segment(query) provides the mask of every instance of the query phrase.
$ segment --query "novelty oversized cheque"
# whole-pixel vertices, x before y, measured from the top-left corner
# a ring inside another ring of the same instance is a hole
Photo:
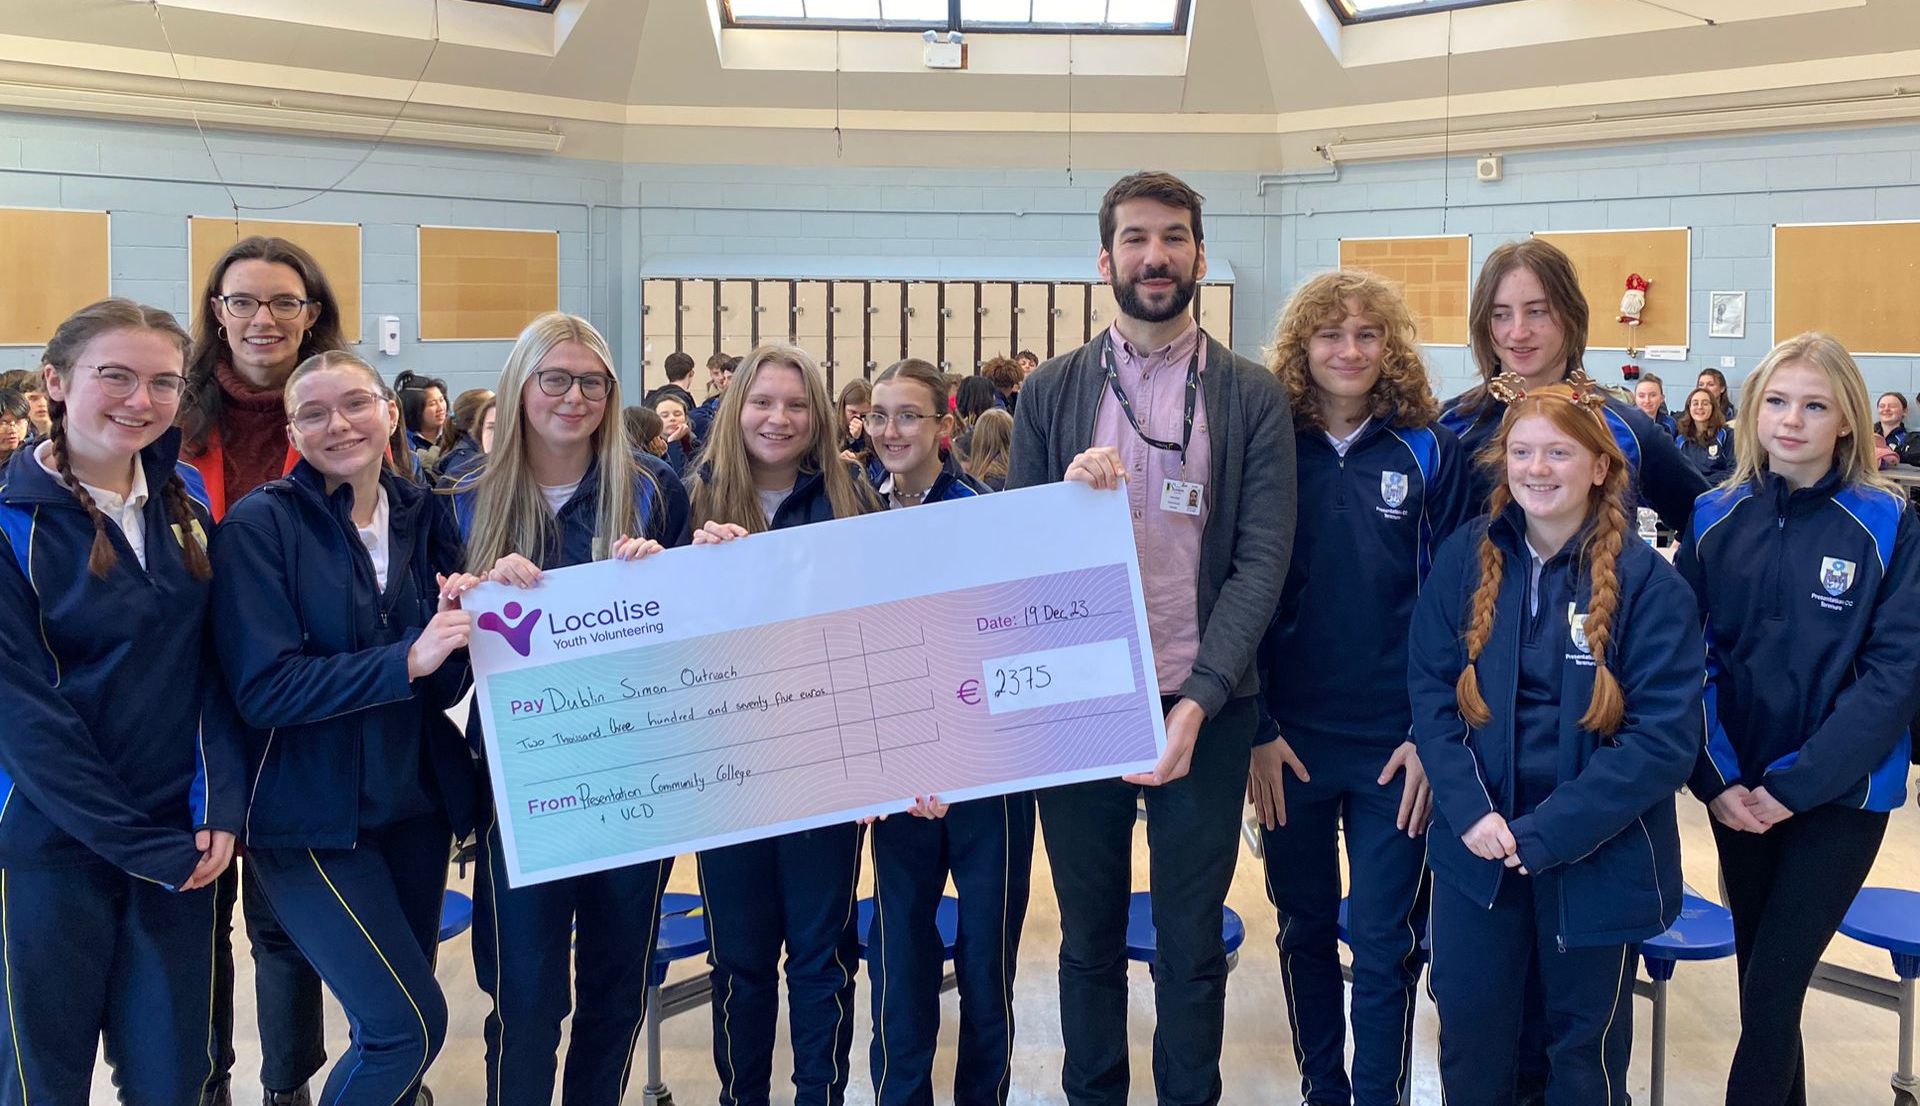
[[[724,545],[671,550],[636,563],[606,561],[549,572],[534,590],[484,584],[466,598],[477,624],[471,649],[487,756],[511,885],[520,886],[903,809],[914,795],[956,801],[1143,771],[1153,766],[1166,739],[1130,523],[1123,495],[1069,482],[756,535]]]

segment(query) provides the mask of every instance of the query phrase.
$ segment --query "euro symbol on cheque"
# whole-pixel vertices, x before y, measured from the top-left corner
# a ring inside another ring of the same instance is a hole
[[[961,684],[956,694],[957,698],[967,705],[977,705],[980,701],[980,682],[976,680],[967,680]]]

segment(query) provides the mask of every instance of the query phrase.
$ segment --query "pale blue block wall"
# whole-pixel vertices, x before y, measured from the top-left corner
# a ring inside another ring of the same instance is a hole
[[[1669,400],[1678,405],[1676,380],[1690,386],[1699,371],[1733,355],[1737,367],[1724,370],[1736,387],[1766,353],[1772,341],[1772,227],[1778,223],[1920,219],[1920,127],[1894,126],[1825,132],[1801,132],[1507,154],[1504,181],[1483,184],[1474,180],[1474,157],[1349,166],[1334,180],[1283,185],[1281,267],[1274,272],[1276,285],[1289,285],[1337,262],[1342,236],[1471,233],[1475,268],[1500,243],[1538,231],[1686,226],[1692,228],[1690,337],[1687,362],[1640,362],[1669,381]],[[1920,358],[1876,357],[1860,361],[1870,389],[1912,395],[1920,385]],[[1739,340],[1708,337],[1708,298],[1712,290],[1747,293],[1747,335]],[[1430,357],[1449,395],[1473,381],[1471,361],[1463,348],[1429,348]],[[1599,379],[1617,382],[1625,356],[1616,350],[1590,352],[1587,368]],[[1595,321],[1595,340],[1616,340],[1617,328]]]
[[[559,233],[560,306],[606,325],[617,299],[611,275],[631,265],[632,252],[622,257],[618,214],[604,208],[618,196],[622,167],[587,161],[389,145],[359,163],[371,144],[209,131],[205,145],[194,129],[19,115],[0,116],[0,205],[111,211],[111,290],[186,315],[189,289],[186,217],[232,215],[233,201],[220,181],[230,182],[247,218],[361,223],[362,231],[362,352],[390,378],[406,368],[444,377],[455,390],[494,382],[510,342],[423,342],[418,339],[417,229],[421,224],[549,230]],[[377,318],[388,313],[401,319],[402,346],[398,357],[377,355]],[[27,365],[34,350],[0,348],[0,366]]]
[[[391,373],[408,367],[446,376],[457,389],[491,381],[508,343],[419,343],[414,232],[421,223],[556,230],[560,235],[562,308],[584,314],[607,332],[629,381],[640,362],[640,273],[668,258],[816,259],[827,276],[836,257],[897,258],[901,275],[919,275],[941,258],[995,258],[1015,277],[1027,266],[1090,265],[1098,244],[1095,211],[1112,172],[628,165],[498,152],[451,151],[396,144],[380,149],[329,195],[311,193],[340,179],[367,150],[367,143],[209,132],[221,176],[250,185],[237,189],[244,203],[295,205],[247,216],[362,222],[365,331],[384,313],[402,318],[402,355],[375,360]],[[1670,381],[1734,355],[1736,382],[1760,360],[1772,337],[1770,229],[1775,222],[1920,219],[1920,127],[1896,126],[1507,154],[1501,183],[1476,183],[1471,156],[1359,165],[1265,181],[1251,174],[1191,173],[1187,178],[1206,195],[1208,256],[1229,264],[1236,277],[1235,346],[1256,357],[1287,288],[1336,261],[1341,236],[1471,233],[1476,266],[1498,243],[1539,230],[1693,226],[1692,335],[1687,363],[1653,363]],[[0,205],[112,209],[114,291],[185,311],[187,215],[231,211],[198,135],[189,128],[0,114]],[[1707,337],[1707,293],[1714,289],[1748,293],[1747,338]],[[1920,357],[1865,359],[1869,386],[1912,393],[1920,386]],[[1471,379],[1465,350],[1433,347],[1429,355],[1447,393]],[[1603,379],[1617,379],[1621,354],[1597,351],[1588,364]],[[30,352],[0,350],[0,364],[24,363]]]

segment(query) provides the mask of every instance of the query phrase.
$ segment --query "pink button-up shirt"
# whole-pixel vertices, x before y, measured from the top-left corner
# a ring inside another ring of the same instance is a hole
[[[1203,383],[1195,401],[1194,424],[1183,464],[1181,453],[1149,446],[1135,431],[1104,381],[1093,434],[1093,445],[1117,448],[1127,478],[1124,488],[1130,507],[1161,694],[1176,695],[1193,670],[1200,643],[1197,578],[1203,532],[1210,509],[1211,448]],[[1108,331],[1113,368],[1144,433],[1162,442],[1177,443],[1182,439],[1187,368],[1197,349],[1202,380],[1207,366],[1199,327],[1192,323],[1179,337],[1158,350],[1142,351],[1128,344],[1115,327]],[[1201,510],[1197,516],[1161,509],[1162,490],[1168,478],[1202,485]]]

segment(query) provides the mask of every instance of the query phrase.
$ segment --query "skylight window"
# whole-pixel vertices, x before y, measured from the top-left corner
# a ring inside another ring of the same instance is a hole
[[[731,26],[843,29],[958,30],[969,32],[1042,32],[1183,33],[1191,0],[726,0],[726,23]]]
[[[1336,14],[1346,24],[1511,2],[1511,0],[1328,0]]]
[[[473,0],[471,1],[540,12],[553,12],[558,6],[560,0]]]

